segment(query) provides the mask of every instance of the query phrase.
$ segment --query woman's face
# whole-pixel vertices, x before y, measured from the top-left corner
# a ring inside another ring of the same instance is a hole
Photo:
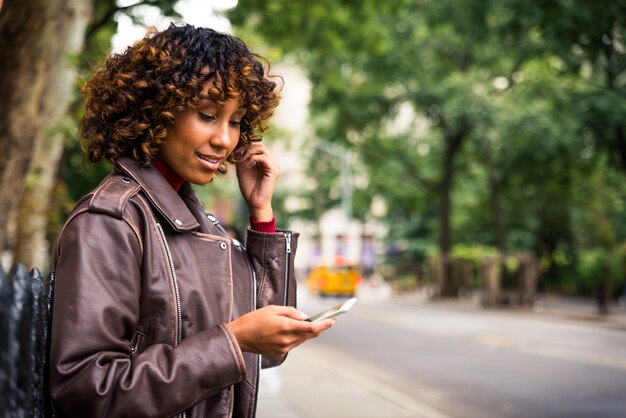
[[[199,185],[204,185],[209,183],[220,166],[233,151],[237,145],[240,135],[240,123],[247,110],[239,101],[227,101],[221,106],[209,98],[208,91],[213,85],[213,81],[209,80],[203,87],[199,107],[195,109],[188,109],[176,115],[174,124],[169,127],[165,141],[160,147],[160,158],[187,182]]]

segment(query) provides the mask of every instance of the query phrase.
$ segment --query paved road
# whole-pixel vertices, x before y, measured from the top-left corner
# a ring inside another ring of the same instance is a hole
[[[453,417],[626,417],[626,330],[587,320],[567,320],[555,315],[486,310],[452,303],[433,304],[416,301],[378,300],[363,299],[323,336],[294,350],[281,368],[263,372],[259,417]],[[336,299],[318,299],[302,294],[300,309],[312,313],[334,303]]]

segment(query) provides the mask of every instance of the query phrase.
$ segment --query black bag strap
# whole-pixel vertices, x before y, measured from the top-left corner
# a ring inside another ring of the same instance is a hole
[[[46,305],[45,345],[45,350],[43,376],[44,418],[50,418],[54,417],[51,398],[49,389],[50,377],[50,370],[51,366],[50,361],[51,337],[52,329],[52,319],[54,299],[55,272],[50,272],[45,283]]]

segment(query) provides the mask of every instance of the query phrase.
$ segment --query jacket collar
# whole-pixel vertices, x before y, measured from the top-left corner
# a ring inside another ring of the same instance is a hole
[[[151,165],[143,167],[136,160],[126,157],[122,157],[116,162],[115,166],[117,170],[135,180],[142,188],[148,199],[156,209],[167,221],[175,231],[185,232],[197,229],[200,225],[180,196],[176,192],[173,188],[155,167]]]

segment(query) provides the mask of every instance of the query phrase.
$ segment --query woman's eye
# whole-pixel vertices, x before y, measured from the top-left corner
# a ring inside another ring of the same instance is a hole
[[[216,118],[214,115],[208,114],[201,112],[199,112],[199,115],[201,119],[208,121],[212,121],[216,119]]]
[[[239,126],[241,125],[241,121],[237,120],[231,120],[230,123],[232,126]]]

